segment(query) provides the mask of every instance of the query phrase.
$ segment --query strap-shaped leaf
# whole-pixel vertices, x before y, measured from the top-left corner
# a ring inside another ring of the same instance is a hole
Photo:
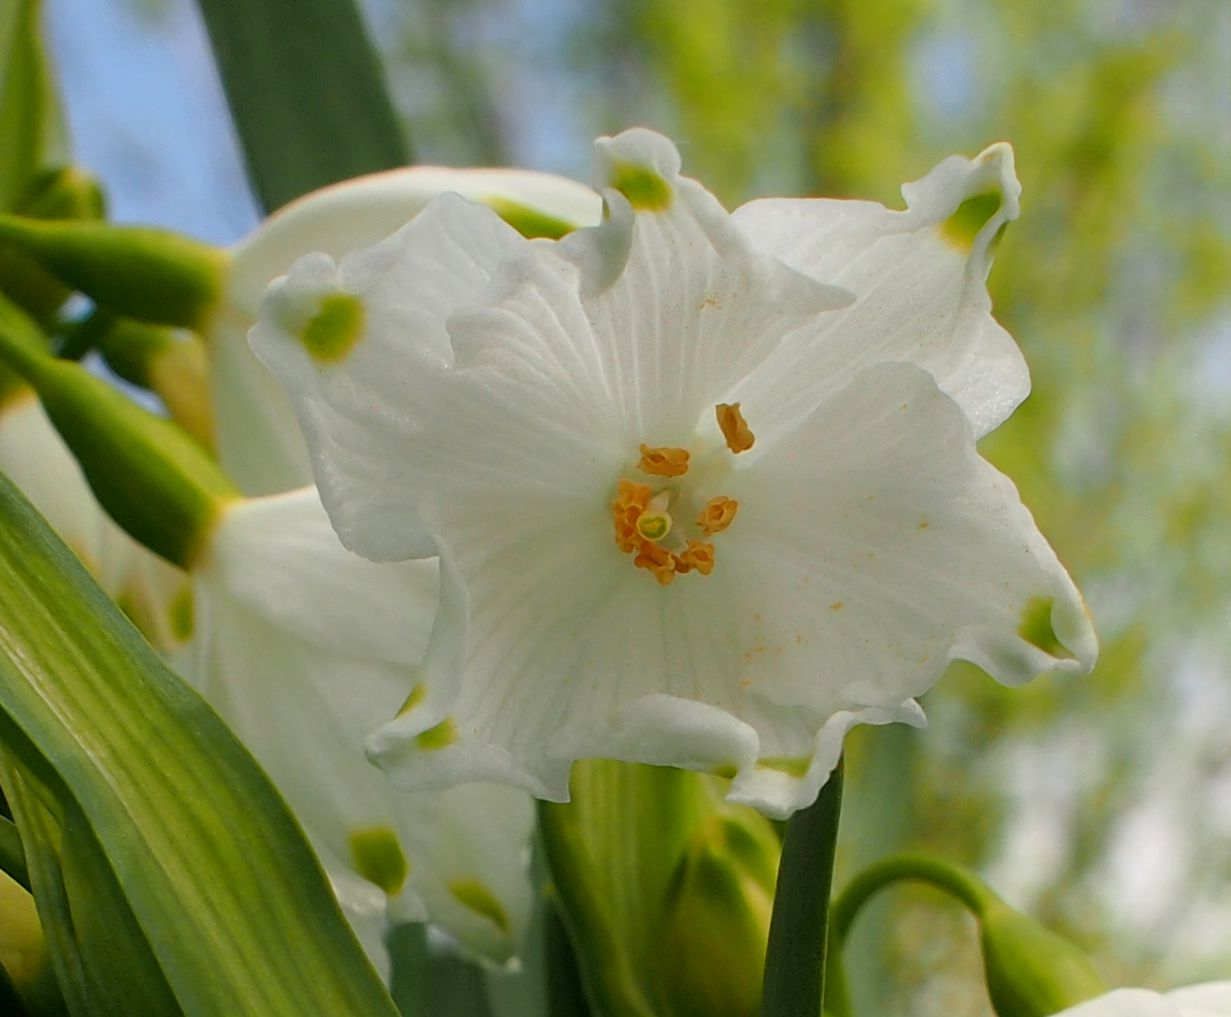
[[[62,803],[26,771],[14,757],[0,749],[0,778],[26,833],[23,841],[41,916],[56,971],[56,979],[72,1013],[119,1017],[135,1013],[156,1017],[179,1017],[182,1013],[115,877],[81,813],[71,802]]]
[[[207,704],[164,665],[7,479],[0,476],[0,732],[15,817],[36,845],[60,842],[57,857],[29,851],[34,889],[60,886],[59,900],[39,899],[40,913],[47,926],[81,915],[101,921],[96,909],[112,889],[121,889],[131,913],[110,930],[126,942],[112,945],[104,963],[120,970],[156,961],[158,971],[127,971],[126,979],[161,977],[184,1014],[223,1017],[327,1014],[392,1017],[396,1010],[345,921],[302,832],[266,776]],[[167,998],[150,984],[149,1006]],[[49,942],[63,949],[64,938],[48,928]],[[87,986],[99,975],[88,969],[80,974]]]
[[[305,193],[346,178],[407,164],[410,155],[385,87],[382,71],[353,0],[264,0],[242,4],[231,0],[199,0],[231,111],[245,153],[249,178],[264,209],[268,212]]]

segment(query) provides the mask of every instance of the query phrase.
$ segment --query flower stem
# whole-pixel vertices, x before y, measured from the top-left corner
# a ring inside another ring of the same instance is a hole
[[[788,823],[781,859],[769,935],[761,1008],[762,1017],[818,1017],[824,990],[825,957],[831,883],[839,822],[843,775],[840,761],[813,805],[795,814]]]
[[[923,882],[947,893],[964,903],[975,917],[980,917],[997,898],[973,873],[957,865],[922,855],[900,854],[883,859],[864,869],[852,880],[835,902],[831,916],[834,939],[839,943],[843,941],[862,906],[876,893],[894,883],[905,880]]]

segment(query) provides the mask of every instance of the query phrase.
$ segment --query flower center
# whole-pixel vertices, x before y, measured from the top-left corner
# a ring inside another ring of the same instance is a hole
[[[636,471],[647,477],[662,478],[653,485],[621,477],[611,507],[615,540],[621,551],[633,555],[633,565],[648,571],[664,587],[677,576],[695,571],[708,576],[715,566],[715,546],[699,537],[713,537],[733,525],[740,503],[722,494],[708,498],[691,519],[686,518],[689,506],[699,504],[688,480],[691,453],[685,448],[640,445]],[[715,406],[716,419],[730,453],[737,454],[752,448],[755,439],[736,403]],[[673,507],[681,517],[677,520],[671,513]]]

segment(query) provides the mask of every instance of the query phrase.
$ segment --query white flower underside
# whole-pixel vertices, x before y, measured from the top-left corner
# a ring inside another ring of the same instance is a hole
[[[341,903],[376,960],[381,961],[380,936],[388,921],[431,920],[475,955],[500,963],[512,957],[529,915],[530,894],[526,868],[533,813],[528,796],[511,788],[480,784],[424,794],[400,791],[363,756],[363,737],[403,702],[428,638],[437,595],[437,566],[434,560],[377,567],[341,547],[313,488],[236,504],[224,517],[196,583],[198,635],[177,662],[183,674],[201,690],[267,770],[308,831],[334,883]]]
[[[1065,1010],[1054,1017],[1231,1017],[1231,982],[1221,981],[1185,987],[1162,994],[1146,989],[1118,989],[1098,998]]]
[[[697,182],[678,176],[678,154],[664,138],[639,129],[598,143],[605,176],[629,195],[608,191],[609,221],[556,242],[525,242],[486,209],[445,195],[389,240],[335,263],[323,254],[302,259],[271,291],[251,343],[296,403],[325,503],[344,543],[376,561],[440,555],[443,600],[424,663],[426,695],[372,736],[372,756],[408,787],[443,786],[473,778],[506,781],[563,801],[572,760],[603,756],[733,774],[730,797],[782,817],[812,801],[837,760],[844,734],[854,723],[923,722],[915,701],[956,657],[971,660],[1009,684],[1050,669],[1086,671],[1096,644],[1079,595],[1007,479],[976,455],[974,437],[1004,418],[1029,389],[1021,354],[991,318],[983,282],[993,237],[1017,209],[1009,150],[997,145],[973,161],[951,159],[907,192],[912,208],[902,214],[855,202],[757,202],[729,216]],[[672,518],[677,560],[689,535],[712,548],[713,572],[680,568],[662,584],[615,543],[612,504],[623,480],[646,486]],[[320,347],[313,316],[333,301],[359,309],[344,343]],[[685,473],[665,478],[640,466],[641,446],[691,453]],[[756,441],[736,454],[715,407],[736,403]],[[699,532],[693,519],[715,499],[734,499],[739,511],[718,533]],[[1035,646],[1018,632],[1041,609],[1056,638]],[[991,191],[996,208],[972,226],[962,203]],[[804,240],[816,230],[827,238],[817,251]]]

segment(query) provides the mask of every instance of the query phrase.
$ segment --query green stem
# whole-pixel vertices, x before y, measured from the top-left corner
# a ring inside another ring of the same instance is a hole
[[[117,321],[116,315],[103,308],[96,308],[83,319],[64,323],[56,331],[56,356],[63,359],[79,361],[95,348],[103,337]]]
[[[844,940],[855,918],[864,904],[879,891],[896,882],[907,880],[926,883],[961,900],[977,918],[982,916],[989,905],[997,901],[996,896],[970,871],[954,864],[921,855],[899,854],[883,859],[864,869],[852,880],[835,902],[831,918],[834,937],[839,944]]]
[[[21,838],[15,823],[5,817],[0,817],[0,869],[8,875],[28,892],[32,892]]]
[[[789,821],[783,845],[769,935],[761,1007],[762,1017],[816,1017],[821,1011],[825,977],[825,957],[830,893],[840,813],[843,774],[841,760],[813,805],[796,813]]]

